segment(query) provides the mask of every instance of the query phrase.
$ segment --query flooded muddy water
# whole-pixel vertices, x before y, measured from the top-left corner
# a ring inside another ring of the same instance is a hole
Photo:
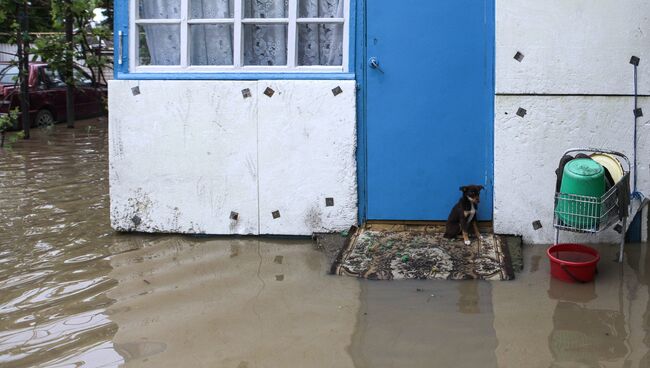
[[[327,258],[316,250],[311,239],[276,239],[133,234],[122,234],[112,231],[109,225],[107,163],[107,129],[105,121],[81,122],[74,131],[58,125],[50,131],[35,131],[32,140],[18,142],[0,155],[0,367],[138,366],[167,367],[191,366],[196,367],[351,367],[353,361],[345,352],[354,330],[359,303],[359,285],[355,279],[328,276]]]
[[[473,281],[426,281],[414,280],[394,282],[363,282],[362,297],[363,302],[357,329],[350,350],[357,367],[496,367],[496,358],[494,354],[497,343],[493,327],[493,313],[491,303],[491,282]]]
[[[0,367],[177,367],[181,366],[246,368],[271,367],[650,367],[650,257],[647,244],[627,244],[624,264],[614,263],[616,246],[597,245],[602,257],[595,283],[570,285],[550,278],[544,246],[525,246],[525,270],[513,281],[489,282],[463,281],[431,281],[375,282],[327,275],[328,260],[309,239],[286,239],[255,237],[197,237],[174,235],[123,234],[112,232],[108,220],[107,133],[105,120],[80,122],[75,130],[59,126],[50,131],[35,131],[33,140],[17,142],[11,151],[0,151]]]

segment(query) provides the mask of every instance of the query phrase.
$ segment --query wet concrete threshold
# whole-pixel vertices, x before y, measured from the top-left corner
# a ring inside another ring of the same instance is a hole
[[[525,270],[512,282],[438,281],[371,282],[327,275],[328,259],[307,239],[292,240],[219,237],[201,238],[173,235],[118,234],[110,230],[108,218],[107,133],[105,121],[85,121],[72,131],[60,125],[50,131],[36,132],[34,140],[16,143],[12,151],[0,152],[0,367],[114,367],[382,367],[649,367],[650,261],[646,244],[628,244],[625,264],[614,263],[616,246],[597,246],[603,255],[596,283],[572,286],[550,279],[543,246],[525,247]]]

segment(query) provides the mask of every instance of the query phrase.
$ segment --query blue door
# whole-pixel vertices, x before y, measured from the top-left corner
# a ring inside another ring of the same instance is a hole
[[[366,212],[368,220],[446,220],[450,209],[460,196],[459,186],[470,184],[484,185],[478,219],[487,220],[492,218],[492,164],[494,25],[494,0],[412,0],[390,1],[366,0],[365,94],[366,154]]]

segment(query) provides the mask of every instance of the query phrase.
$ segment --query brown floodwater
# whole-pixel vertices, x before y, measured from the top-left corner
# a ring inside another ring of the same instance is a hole
[[[121,234],[111,231],[108,217],[107,128],[104,120],[81,121],[75,130],[59,126],[47,131],[35,131],[32,140],[17,142],[10,151],[0,151],[0,367],[177,367],[181,366],[250,368],[265,367],[601,367],[650,368],[650,257],[647,244],[627,244],[624,264],[614,263],[617,247],[605,244],[596,246],[602,255],[595,283],[570,285],[550,278],[544,246],[525,246],[525,270],[513,281],[390,281],[373,282],[327,275],[328,258],[316,249],[311,239],[247,237],[196,237],[176,235]]]
[[[111,248],[118,238],[108,226],[107,133],[104,122],[83,122],[74,130],[59,126],[53,129],[35,131],[31,140],[15,142],[11,150],[0,151],[0,361],[4,367],[24,367],[40,365],[69,366],[81,361],[95,361],[110,365],[122,360],[115,352],[111,339],[119,327],[108,318],[105,309],[115,302],[105,294],[117,285],[117,281],[109,277]]]
[[[132,366],[177,367],[182,365],[215,367],[302,366],[346,367],[353,363],[345,351],[354,329],[359,303],[359,286],[357,280],[327,275],[327,258],[316,250],[311,239],[268,239],[252,237],[198,237],[174,235],[124,234],[113,232],[109,224],[107,125],[104,119],[79,122],[74,130],[61,125],[47,130],[33,132],[31,140],[16,142],[10,150],[0,151],[0,367],[64,367],[87,366],[95,367]]]

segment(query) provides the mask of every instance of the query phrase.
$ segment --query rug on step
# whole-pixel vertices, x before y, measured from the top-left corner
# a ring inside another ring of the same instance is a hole
[[[465,245],[462,239],[445,239],[442,234],[416,231],[393,231],[373,230],[361,228],[352,235],[332,266],[332,273],[376,280],[411,279],[437,279],[460,280],[464,279],[511,280],[514,276],[505,239],[497,235],[482,234],[480,244],[475,238],[471,238],[471,245]]]

